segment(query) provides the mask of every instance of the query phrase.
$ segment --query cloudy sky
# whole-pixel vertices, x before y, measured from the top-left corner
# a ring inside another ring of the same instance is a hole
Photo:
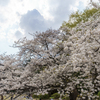
[[[35,33],[35,31],[44,31],[49,28],[56,29],[58,29],[61,25],[63,21],[67,21],[69,17],[69,15],[73,12],[77,10],[83,10],[87,5],[89,0],[0,0],[0,54],[7,52],[7,54],[13,54],[19,51],[15,48],[9,47],[13,45],[14,41],[16,41],[19,39],[24,37],[31,38],[31,36],[29,36],[29,33]]]

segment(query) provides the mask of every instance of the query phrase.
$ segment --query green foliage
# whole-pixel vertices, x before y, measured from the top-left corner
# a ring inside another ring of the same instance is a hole
[[[67,23],[65,20],[62,24],[61,28],[65,27],[66,26],[70,28],[74,28],[75,26],[81,22],[85,22],[91,19],[89,18],[92,17],[95,13],[99,11],[98,9],[94,8],[90,9],[86,9],[82,12],[76,11],[76,12],[71,14]]]
[[[100,90],[97,95],[99,96],[99,100],[100,98]]]
[[[49,95],[47,94],[43,95],[41,94],[38,96],[40,100],[40,98],[43,99],[49,99]]]
[[[55,93],[50,96],[54,99],[57,99],[61,96],[59,95],[61,94]]]
[[[54,99],[54,97],[50,97],[50,99]]]
[[[34,93],[32,97],[34,98],[38,98],[41,99],[39,98],[44,99],[49,99],[49,95],[48,94],[42,95],[43,94],[38,95],[34,95]]]
[[[69,100],[71,99],[67,96],[68,97],[65,96],[61,98],[63,99],[61,100]]]
[[[34,98],[38,98],[38,95],[34,95],[33,93],[32,97]]]

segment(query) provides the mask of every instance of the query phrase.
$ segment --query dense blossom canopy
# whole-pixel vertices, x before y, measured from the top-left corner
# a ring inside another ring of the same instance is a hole
[[[90,20],[84,23],[82,22],[76,26],[76,27],[69,31],[70,30],[66,27],[63,28],[58,30],[54,30],[50,29],[46,31],[41,33],[37,33],[34,38],[35,39],[29,40],[25,38],[16,42],[13,46],[19,48],[19,52],[16,56],[15,58],[12,56],[1,55],[0,58],[0,64],[1,62],[0,69],[0,94],[14,93],[23,94],[21,93],[33,92],[39,94],[41,93],[44,94],[48,93],[53,90],[57,90],[61,95],[65,95],[70,96],[75,90],[77,94],[77,100],[80,98],[84,100],[88,98],[89,100],[98,98],[97,94],[100,90],[100,13],[97,12],[97,13],[90,18]]]

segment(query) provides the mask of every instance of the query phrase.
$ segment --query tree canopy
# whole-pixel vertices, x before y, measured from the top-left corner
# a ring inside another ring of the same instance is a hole
[[[100,14],[97,10],[96,14],[92,14],[91,17],[92,21],[85,19],[87,20],[82,21],[73,28],[69,30],[68,26],[55,30],[50,29],[44,32],[37,32],[37,33],[34,37],[34,39],[29,40],[25,38],[18,40],[12,47],[19,48],[19,52],[16,56],[0,55],[0,93],[1,95],[6,94],[18,94],[20,95],[27,92],[34,93],[37,95],[40,94],[48,94],[53,91],[57,91],[60,95],[60,99],[63,96],[70,97],[70,100],[95,100],[99,98],[97,94],[99,93],[100,89]],[[96,9],[93,10],[92,8],[92,12],[95,10],[96,12]]]
[[[81,22],[85,23],[85,22],[93,20],[91,18],[91,17],[98,12],[100,13],[99,9],[95,8],[90,9],[88,8],[83,11],[84,12],[76,11],[76,12],[71,14],[67,23],[66,21],[63,22],[61,27],[65,27],[64,26],[66,27],[73,28],[78,24]]]

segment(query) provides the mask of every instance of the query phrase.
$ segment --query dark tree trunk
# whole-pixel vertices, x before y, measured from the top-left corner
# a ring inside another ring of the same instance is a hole
[[[1,100],[3,100],[3,95],[1,95]]]
[[[11,100],[13,100],[13,97],[11,95]]]
[[[9,100],[13,100],[13,95],[11,95],[11,99]]]
[[[77,96],[78,96],[78,92],[76,88],[75,90],[74,88],[73,93],[70,93],[70,100],[76,100]]]

